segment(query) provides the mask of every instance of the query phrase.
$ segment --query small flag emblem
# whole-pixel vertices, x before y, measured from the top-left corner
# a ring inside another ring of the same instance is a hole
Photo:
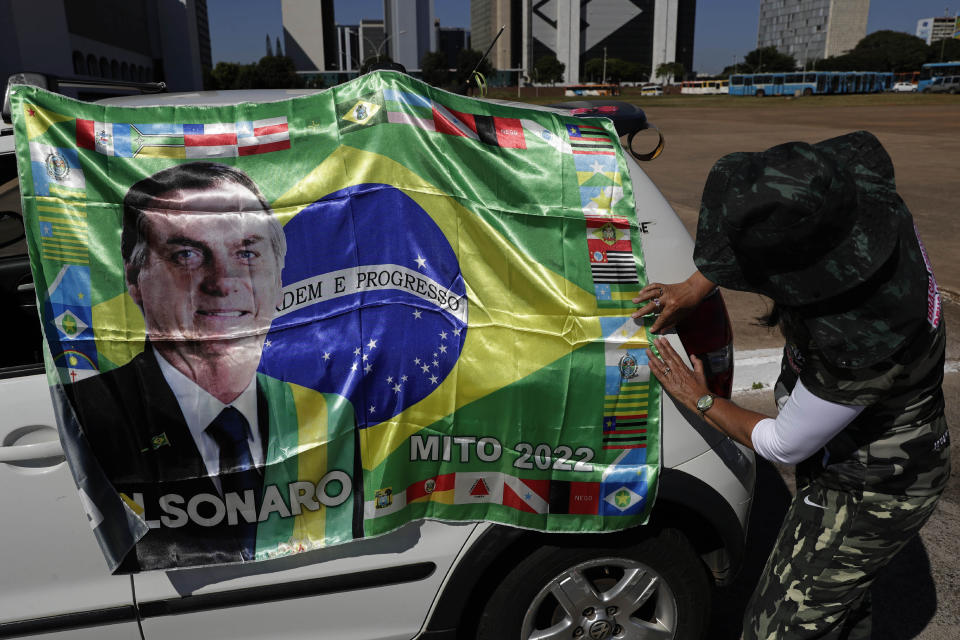
[[[379,104],[374,103],[362,100],[359,100],[343,117],[342,119],[359,124],[366,124],[376,115],[380,108]]]
[[[488,496],[490,492],[489,487],[486,482],[483,478],[479,478],[473,485],[469,492],[471,496],[480,497]]]
[[[172,446],[165,432],[159,434],[154,436],[151,440],[151,444],[153,449],[155,450],[163,446]]]

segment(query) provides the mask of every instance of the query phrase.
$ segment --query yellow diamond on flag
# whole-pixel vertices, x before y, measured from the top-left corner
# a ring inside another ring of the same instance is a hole
[[[359,100],[343,117],[343,119],[359,124],[366,124],[380,110],[380,105],[362,100]]]

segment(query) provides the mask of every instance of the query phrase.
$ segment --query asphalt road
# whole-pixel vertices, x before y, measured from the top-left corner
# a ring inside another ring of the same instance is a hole
[[[735,151],[758,151],[792,139],[814,142],[859,129],[867,129],[877,136],[893,158],[899,192],[911,210],[931,258],[938,281],[947,298],[960,303],[960,217],[956,214],[960,191],[957,169],[960,158],[960,98],[955,106],[844,106],[812,108],[797,100],[770,99],[770,106],[743,108],[656,107],[655,98],[641,107],[666,136],[667,145],[662,157],[643,166],[694,234],[702,187],[710,167],[720,156]],[[875,640],[955,640],[960,634],[960,556],[957,552],[960,529],[960,375],[955,371],[946,375],[944,387],[952,439],[954,473],[936,511],[919,536],[904,549],[882,573],[873,587]],[[718,590],[710,638],[738,639],[743,610],[771,548],[792,492],[792,469],[761,462],[755,502],[751,516],[746,564],[734,584]],[[783,346],[778,332],[756,326],[752,321],[768,309],[768,303],[758,295],[723,291],[734,328],[736,351]],[[960,304],[947,304],[948,363],[960,361]],[[770,390],[739,393],[735,400],[748,408],[773,414],[775,408]]]

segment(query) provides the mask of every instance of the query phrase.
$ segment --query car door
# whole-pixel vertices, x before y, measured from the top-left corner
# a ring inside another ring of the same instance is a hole
[[[194,638],[237,640],[328,638],[348,638],[352,640],[408,640],[420,631],[454,561],[469,545],[470,537],[478,525],[421,521],[409,523],[390,534],[263,562],[136,574],[134,580],[145,639]]]
[[[0,587],[0,637],[45,633],[44,638],[140,639],[137,616],[141,615],[145,638],[262,638],[349,637],[356,640],[411,638],[419,631],[447,573],[476,526],[427,522],[412,523],[393,533],[337,547],[259,563],[139,574],[134,577],[110,575],[92,532],[58,440],[48,384],[40,361],[40,338],[27,256],[0,254],[0,296],[18,333],[30,334],[22,349],[6,350],[0,371],[0,395],[3,411],[0,421],[0,508],[5,515],[0,560],[4,578]],[[137,610],[132,593],[136,585]]]
[[[47,380],[43,372],[40,329],[25,243],[21,238],[20,202],[11,149],[0,157],[7,182],[0,182],[0,209],[14,212],[0,221],[0,301],[7,343],[0,359],[0,480],[4,488],[0,502],[4,515],[0,563],[4,578],[0,591],[0,637],[45,633],[44,638],[140,638],[139,615],[146,638],[259,638],[348,637],[356,640],[410,638],[419,632],[444,579],[477,525],[414,522],[393,533],[337,547],[259,563],[139,574],[134,577],[110,575],[94,536],[59,443]]]
[[[59,444],[48,385],[40,361],[40,334],[28,264],[19,216],[19,191],[12,162],[12,148],[8,156],[0,151],[0,239],[0,315],[3,319],[4,346],[0,350],[0,487],[0,530],[0,565],[3,579],[0,583],[0,637],[45,633],[44,638],[96,638],[105,640],[139,638],[129,577],[110,575],[92,532]]]

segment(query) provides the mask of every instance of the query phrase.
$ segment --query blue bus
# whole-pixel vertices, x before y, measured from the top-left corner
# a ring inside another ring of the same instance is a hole
[[[960,75],[960,61],[952,61],[950,62],[928,63],[922,65],[918,83],[917,89],[920,93],[931,83],[934,78],[945,76]]]
[[[885,72],[823,72],[809,71],[750,74],[735,74],[730,77],[729,95],[764,97],[762,96],[867,93],[880,92],[891,89],[893,81],[893,73]]]

